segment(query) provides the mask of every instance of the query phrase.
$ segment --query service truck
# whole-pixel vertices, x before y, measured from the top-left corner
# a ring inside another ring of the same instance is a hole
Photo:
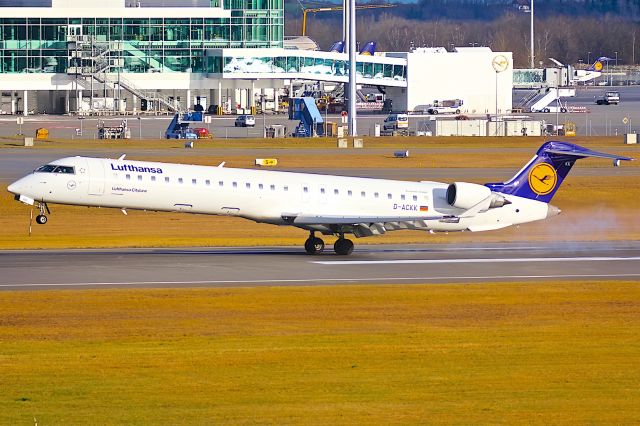
[[[596,98],[595,103],[599,105],[616,105],[619,103],[620,99],[619,92],[615,91],[608,91],[603,94],[597,97]]]

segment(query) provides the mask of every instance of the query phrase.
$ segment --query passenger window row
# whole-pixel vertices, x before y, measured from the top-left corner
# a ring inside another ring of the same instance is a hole
[[[264,190],[266,186],[260,182],[256,187],[260,190]],[[272,184],[268,184],[269,190],[274,191],[276,190],[276,185]],[[311,189],[307,186],[303,186],[303,193],[309,193]],[[333,195],[338,196],[341,194],[339,189],[333,189]],[[226,182],[221,180],[217,182],[219,187],[224,187]],[[252,185],[250,182],[245,182],[245,189],[251,189]],[[400,194],[400,201],[406,201],[407,197],[405,194]],[[238,181],[232,181],[231,184],[233,188],[238,188]],[[164,180],[165,183],[171,183],[171,178],[165,175]],[[192,185],[198,185],[198,180],[194,178],[190,180]],[[367,195],[367,191],[360,191],[361,198],[365,198]],[[205,186],[211,186],[211,181],[207,178],[204,182]],[[347,197],[353,197],[353,190],[347,190]],[[373,192],[373,198],[380,198],[380,192]],[[391,201],[394,197],[392,193],[387,193],[387,199]],[[418,195],[411,195],[411,201],[418,201]],[[326,193],[326,188],[320,188],[320,194],[325,195]],[[176,179],[179,184],[183,184],[184,180],[181,177]],[[157,181],[156,176],[152,175],[149,179],[153,182]],[[125,176],[126,180],[131,180],[132,178],[131,174],[126,174]],[[143,181],[143,175],[137,175],[137,181]],[[283,191],[288,192],[289,187],[286,185],[282,187]],[[423,199],[427,200],[429,196],[425,195]]]

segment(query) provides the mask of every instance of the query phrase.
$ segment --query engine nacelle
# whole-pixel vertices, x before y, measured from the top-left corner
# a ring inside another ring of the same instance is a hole
[[[446,195],[448,204],[455,207],[467,210],[485,200],[487,204],[482,206],[481,210],[500,207],[511,203],[500,194],[494,193],[486,186],[471,183],[461,182],[456,182],[448,186]]]
[[[491,195],[491,190],[485,186],[473,183],[461,182],[453,182],[447,189],[447,203],[454,207],[461,209],[469,209],[477,204]]]
[[[468,209],[474,206],[491,195],[491,190],[485,186],[471,183],[461,182],[455,182],[447,187],[447,202],[452,206],[463,209]]]

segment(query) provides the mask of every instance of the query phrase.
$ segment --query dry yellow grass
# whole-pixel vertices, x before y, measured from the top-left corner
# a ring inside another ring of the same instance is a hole
[[[561,283],[309,287],[12,292],[0,292],[0,363],[1,369],[0,424],[67,424],[517,424],[636,424],[640,419],[640,315],[640,287],[630,282],[569,282]]]
[[[325,167],[349,169],[354,168],[425,168],[425,178],[429,177],[429,168],[466,168],[470,167],[487,168],[513,168],[515,174],[533,155],[534,151],[510,153],[506,155],[496,155],[492,153],[471,152],[465,152],[457,154],[447,153],[412,154],[407,158],[394,158],[393,151],[389,150],[389,154],[370,154],[365,151],[361,154],[340,155],[319,153],[313,154],[312,158],[294,153],[277,156],[278,164],[275,170],[285,168],[310,168]],[[204,153],[198,156],[188,157],[177,155],[167,155],[158,160],[154,158],[152,161],[171,162],[190,164],[216,166],[224,161],[227,167],[247,168],[254,167],[254,161],[257,155],[236,156],[222,155],[212,156]],[[587,162],[580,162],[576,164],[576,168],[589,167],[606,168],[612,165],[611,160],[599,159],[591,159]],[[638,156],[639,150],[619,148],[608,151],[625,156]],[[131,160],[150,160],[142,153],[135,153],[126,157]],[[640,168],[640,161],[623,164],[627,167]]]
[[[537,148],[545,141],[551,139],[544,137],[382,137],[378,138],[363,136],[366,148],[426,147],[433,148],[459,148],[463,147],[474,148],[507,148],[518,147]],[[123,141],[119,140],[65,139],[52,139],[45,141],[35,141],[35,149],[63,148],[68,149],[92,149],[101,150],[107,148],[130,149],[179,149],[184,147],[184,141],[157,139],[148,139],[142,140],[134,139]],[[336,147],[336,139],[328,138],[240,139],[225,139],[215,138],[210,140],[200,140],[195,143],[196,149],[217,148],[250,148],[254,149],[267,148],[314,148],[323,149]],[[590,137],[566,138],[567,141],[587,146],[620,146],[623,142],[623,136],[618,137]],[[0,136],[0,148],[8,148],[22,146],[22,139],[14,136]],[[551,138],[556,141],[564,138]]]

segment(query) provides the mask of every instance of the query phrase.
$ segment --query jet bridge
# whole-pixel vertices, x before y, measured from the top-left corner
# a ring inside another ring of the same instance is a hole
[[[234,79],[283,79],[306,80],[340,83],[348,83],[348,72],[349,62],[347,54],[335,52],[309,51],[273,48],[269,49],[221,48],[223,49],[207,49],[206,54],[206,59],[209,78]],[[357,55],[356,70],[357,84],[407,88],[407,60],[403,58],[388,56]]]

